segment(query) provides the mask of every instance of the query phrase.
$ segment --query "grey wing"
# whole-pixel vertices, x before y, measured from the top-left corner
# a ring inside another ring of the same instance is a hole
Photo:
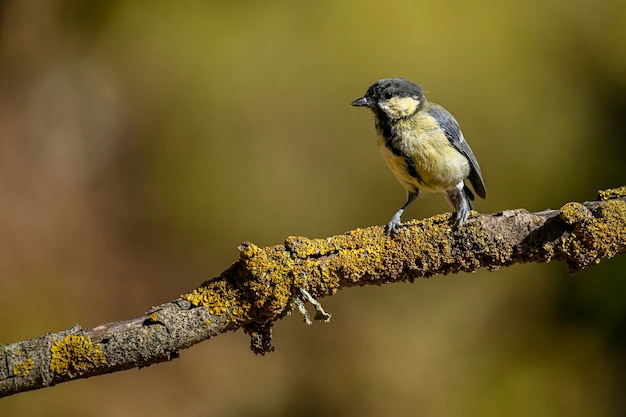
[[[427,112],[438,122],[451,144],[464,155],[465,155],[470,163],[470,173],[468,177],[476,193],[482,198],[486,198],[486,191],[480,167],[472,151],[464,137],[456,120],[446,109],[437,104],[431,103],[431,107]]]

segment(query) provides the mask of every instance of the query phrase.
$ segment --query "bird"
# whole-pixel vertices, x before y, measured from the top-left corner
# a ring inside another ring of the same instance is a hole
[[[442,192],[456,213],[456,227],[465,224],[473,207],[474,195],[465,182],[467,178],[478,196],[486,199],[486,189],[480,167],[455,118],[444,107],[426,100],[423,87],[403,78],[389,78],[379,80],[370,86],[364,96],[353,101],[352,106],[369,108],[374,114],[375,127],[377,131],[377,145],[385,161],[396,178],[407,191],[407,200],[393,216],[386,227],[387,234],[396,234],[402,227],[401,216],[405,210],[417,197],[420,191]]]

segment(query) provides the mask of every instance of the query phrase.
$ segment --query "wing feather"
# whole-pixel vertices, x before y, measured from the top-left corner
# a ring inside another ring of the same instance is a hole
[[[444,132],[451,145],[452,145],[467,158],[470,163],[470,172],[468,178],[478,196],[486,199],[486,191],[480,167],[472,151],[464,137],[456,120],[446,109],[437,104],[431,103],[428,112],[438,123]]]

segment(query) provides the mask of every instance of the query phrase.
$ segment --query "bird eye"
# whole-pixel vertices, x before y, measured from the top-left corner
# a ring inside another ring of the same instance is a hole
[[[391,92],[387,92],[383,94],[384,98],[388,100],[388,99],[392,98],[392,94]]]

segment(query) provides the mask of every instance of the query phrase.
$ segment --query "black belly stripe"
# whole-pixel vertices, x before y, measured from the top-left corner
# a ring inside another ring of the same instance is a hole
[[[404,156],[405,166],[406,164],[407,171],[411,177],[415,178],[420,184],[423,184],[423,181],[416,169],[416,166],[414,160],[408,156]]]
[[[397,132],[393,129],[389,123],[380,123],[378,126],[380,133],[384,139],[386,148],[393,153],[396,157],[403,158],[405,163],[405,166],[409,175],[417,180],[421,184],[423,184],[423,180],[417,171],[415,163],[412,158],[407,155],[395,146],[394,147],[394,143],[398,141]]]
[[[385,144],[386,148],[390,150],[395,156],[402,158],[409,158],[403,152],[394,146],[393,141],[389,139],[385,139]]]
[[[394,142],[398,141],[397,135],[393,128],[387,123],[381,123],[378,127],[381,135],[385,141],[385,145],[395,156],[403,158],[407,156],[404,153],[394,146]]]

